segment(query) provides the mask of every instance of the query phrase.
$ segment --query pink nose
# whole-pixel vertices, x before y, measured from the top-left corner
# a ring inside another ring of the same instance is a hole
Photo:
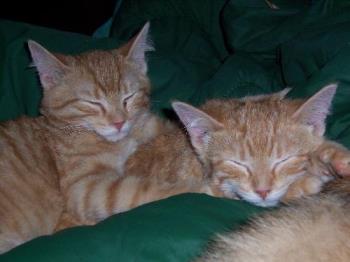
[[[261,198],[265,200],[267,196],[270,192],[272,190],[266,189],[256,189],[255,191]]]
[[[114,126],[120,131],[125,123],[125,121],[121,121],[120,122],[116,122],[115,121]]]

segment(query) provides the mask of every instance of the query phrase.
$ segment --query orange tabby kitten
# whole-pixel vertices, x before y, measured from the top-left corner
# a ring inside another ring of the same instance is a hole
[[[125,175],[121,177],[102,175],[97,170],[89,175],[77,175],[73,172],[64,172],[62,191],[67,202],[67,211],[80,224],[92,224],[110,215],[128,210],[144,203],[187,192],[197,192],[232,198],[238,197],[260,206],[273,206],[279,202],[310,194],[318,193],[324,183],[332,178],[333,170],[344,175],[350,174],[350,168],[348,162],[350,155],[348,151],[339,145],[324,140],[325,119],[336,89],[335,84],[326,87],[306,101],[282,99],[287,90],[276,94],[226,100],[213,100],[208,102],[199,110],[186,104],[178,102],[173,103],[173,107],[186,127],[190,140],[183,130],[174,128],[171,132],[166,132],[139,146],[137,150],[127,161],[124,169]],[[67,169],[73,170],[75,162],[68,158]]]
[[[350,261],[350,244],[349,240],[350,236],[350,208],[349,204],[350,196],[350,179],[339,179],[327,193],[297,201],[288,207],[284,207],[275,212],[270,212],[254,219],[251,225],[245,227],[238,232],[233,232],[225,235],[219,236],[214,245],[209,248],[203,256],[195,261],[200,262],[277,262],[282,260],[286,262],[304,261],[306,262],[329,261],[346,262]]]
[[[44,94],[41,106],[42,117],[34,118],[25,117],[0,124],[0,143],[1,147],[0,168],[0,253],[5,251],[36,236],[53,233],[61,216],[61,228],[67,214],[62,215],[66,199],[60,194],[60,187],[73,191],[72,195],[80,190],[82,180],[87,181],[86,190],[92,192],[92,177],[99,175],[109,181],[120,175],[127,157],[135,151],[138,145],[154,137],[163,127],[162,123],[148,111],[149,80],[146,75],[147,68],[144,53],[153,48],[147,43],[148,23],[136,37],[120,49],[109,51],[95,51],[74,56],[52,54],[34,41],[29,41],[29,48],[35,65],[38,70]],[[84,205],[84,200],[79,198],[80,204]],[[73,176],[68,178],[67,173]]]
[[[204,113],[181,103],[175,103],[174,107],[190,135],[193,147],[203,163],[211,168],[211,185],[214,195],[217,191],[230,198],[238,197],[259,206],[273,206],[282,200],[287,200],[310,194],[318,193],[324,183],[330,180],[333,170],[344,175],[350,174],[349,153],[344,147],[324,140],[325,121],[333,97],[336,91],[336,85],[328,85],[308,100],[291,100],[283,99],[288,90],[284,90],[271,96],[260,96],[248,97],[238,100],[234,99],[225,101],[216,100],[208,102],[203,108]]]
[[[25,118],[1,124],[0,142],[5,149],[0,161],[0,253],[34,237],[76,224],[93,224],[110,215],[127,210],[141,204],[185,192],[202,192],[217,196],[235,197],[239,196],[253,203],[264,206],[277,204],[283,197],[290,198],[319,191],[322,184],[330,178],[329,169],[345,175],[349,173],[347,162],[349,154],[343,147],[323,141],[324,121],[335,90],[334,86],[327,87],[305,102],[297,100],[283,100],[285,91],[272,95],[226,100],[213,100],[204,105],[201,111],[183,103],[173,103],[175,110],[186,127],[191,139],[180,129],[171,130],[148,112],[149,83],[146,72],[145,52],[151,48],[147,43],[148,23],[137,37],[120,49],[111,51],[97,51],[75,56],[53,55],[31,40],[29,47],[44,90],[41,112],[43,116],[35,119]]]

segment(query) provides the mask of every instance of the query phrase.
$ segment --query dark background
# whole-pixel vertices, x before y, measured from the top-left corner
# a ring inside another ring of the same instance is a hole
[[[116,0],[106,0],[92,1],[74,0],[68,1],[52,0],[40,2],[41,1],[25,1],[9,0],[1,4],[0,13],[0,18],[16,21],[20,21],[32,24],[53,28],[66,31],[75,32],[91,35],[94,31],[110,17],[111,17],[114,9]]]

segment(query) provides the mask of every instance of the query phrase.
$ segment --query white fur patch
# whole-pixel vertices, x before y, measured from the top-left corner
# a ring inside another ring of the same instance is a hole
[[[287,193],[289,186],[299,178],[305,174],[301,173],[293,176],[289,176],[286,180],[283,186],[276,188],[272,189],[265,199],[264,199],[252,190],[244,190],[240,187],[239,182],[229,179],[224,180],[224,182],[220,185],[220,189],[225,193],[226,197],[233,198],[237,196],[246,201],[255,205],[265,207],[270,207],[278,205],[283,196]],[[217,172],[218,177],[226,175],[223,173]]]
[[[124,138],[128,135],[131,128],[131,126],[129,122],[126,122],[120,131],[115,128],[116,127],[109,126],[101,128],[99,128],[95,130],[98,134],[102,136],[107,140],[113,142],[114,142],[118,141]]]

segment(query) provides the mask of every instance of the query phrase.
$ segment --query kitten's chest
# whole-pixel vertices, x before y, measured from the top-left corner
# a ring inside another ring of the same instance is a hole
[[[56,160],[59,173],[65,175],[73,173],[76,169],[85,170],[91,169],[91,166],[98,166],[107,168],[111,170],[114,170],[116,175],[120,175],[123,173],[124,165],[129,156],[135,152],[137,147],[137,141],[132,138],[124,138],[123,140],[115,142],[109,142],[98,137],[92,134],[81,134],[72,136],[63,143],[59,143],[55,142],[54,146],[57,158]]]

